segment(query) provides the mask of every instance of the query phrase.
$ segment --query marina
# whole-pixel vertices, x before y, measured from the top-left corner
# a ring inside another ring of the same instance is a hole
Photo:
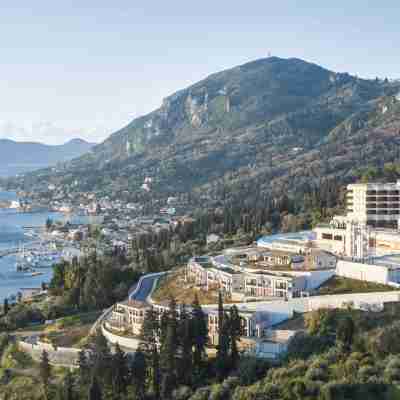
[[[6,297],[11,299],[17,295],[23,287],[36,288],[40,288],[43,282],[47,283],[51,280],[52,274],[52,263],[59,259],[60,254],[55,254],[56,250],[50,241],[46,242],[39,240],[38,234],[44,226],[46,221],[49,217],[55,220],[63,218],[62,214],[51,212],[19,213],[12,209],[0,209],[0,302]],[[12,200],[16,199],[16,194],[8,192],[0,192],[0,201],[3,199]],[[22,260],[25,267],[18,271],[17,266],[22,264]],[[20,251],[24,248],[24,254]]]

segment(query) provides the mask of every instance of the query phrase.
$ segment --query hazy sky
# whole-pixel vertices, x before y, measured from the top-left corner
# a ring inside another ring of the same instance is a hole
[[[333,2],[306,0],[245,0],[207,0],[195,1],[161,0],[62,0],[1,0],[0,16],[0,137],[58,143],[76,137],[100,141],[135,117],[153,110],[161,104],[162,98],[214,72],[265,56],[270,52],[275,56],[303,58],[339,72],[347,71],[365,77],[383,77],[400,78],[399,26],[400,0],[337,0]]]

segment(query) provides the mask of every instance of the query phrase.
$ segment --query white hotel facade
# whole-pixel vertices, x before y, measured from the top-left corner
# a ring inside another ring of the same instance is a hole
[[[336,274],[344,277],[392,285],[398,287],[400,283],[400,180],[395,183],[376,183],[352,184],[347,186],[346,201],[346,216],[335,216],[329,224],[318,225],[314,230],[316,237],[315,242],[317,246],[336,254],[340,258],[337,264]]]
[[[364,259],[371,256],[386,254],[395,251],[400,251],[400,180],[395,183],[378,183],[352,184],[347,186],[346,201],[346,216],[335,216],[329,224],[321,224],[314,229],[317,236],[317,242],[319,246],[340,255],[360,259]]]

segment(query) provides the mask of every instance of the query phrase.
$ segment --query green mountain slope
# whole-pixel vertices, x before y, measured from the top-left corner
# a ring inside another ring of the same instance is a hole
[[[46,171],[26,177],[24,185],[51,179],[65,184],[78,180],[74,190],[104,190],[116,193],[123,190],[138,191],[145,176],[153,177],[153,193],[180,192],[198,189],[215,193],[222,182],[232,185],[255,185],[270,190],[281,190],[286,187],[293,188],[325,175],[348,176],[354,168],[374,162],[389,161],[396,157],[397,131],[399,118],[397,94],[400,90],[399,83],[377,80],[366,80],[340,73],[336,73],[298,59],[284,59],[270,57],[214,74],[199,82],[164,99],[160,108],[142,117],[138,118],[97,146],[88,154],[67,164],[58,173]],[[383,146],[377,161],[374,146]]]

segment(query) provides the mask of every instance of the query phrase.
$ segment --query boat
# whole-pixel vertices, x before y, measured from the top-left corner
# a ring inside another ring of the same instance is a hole
[[[43,272],[35,271],[34,271],[29,275],[33,277],[36,276],[43,275]]]

